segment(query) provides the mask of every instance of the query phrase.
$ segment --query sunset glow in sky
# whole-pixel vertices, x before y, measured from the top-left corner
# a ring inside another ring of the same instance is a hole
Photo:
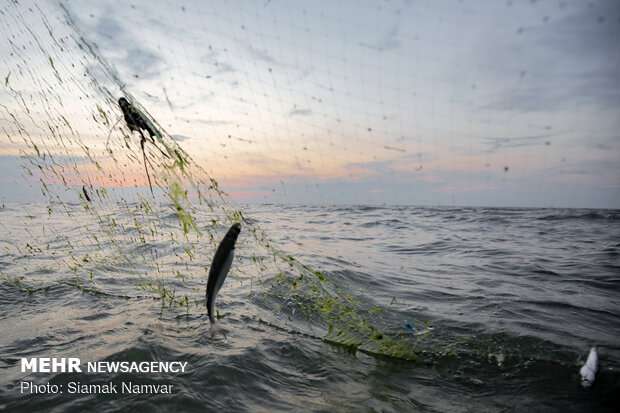
[[[63,3],[83,35],[118,73],[128,89],[174,138],[238,200],[251,202],[419,204],[517,206],[620,207],[620,4],[616,1],[427,1],[309,2],[276,0],[239,2],[71,1]],[[19,198],[15,189],[18,146],[0,140],[0,199]],[[95,147],[103,147],[100,130],[90,138],[87,125],[83,137]],[[52,22],[64,14],[55,4],[45,4]],[[130,168],[136,183],[146,184],[139,168]],[[10,65],[10,48],[3,42],[0,55]],[[91,120],[76,116],[70,123],[84,126]],[[0,93],[0,103],[9,102],[7,91]],[[65,101],[68,108],[80,103]]]

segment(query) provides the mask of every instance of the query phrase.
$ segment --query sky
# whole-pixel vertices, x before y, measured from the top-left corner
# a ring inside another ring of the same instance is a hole
[[[244,202],[515,206],[620,208],[620,1],[415,1],[294,1],[272,0],[228,2],[204,1],[70,1],[41,5],[57,38],[71,29],[62,25],[66,12],[89,43],[94,44],[128,89],[173,137],[213,176],[234,199]],[[37,192],[36,183],[27,190],[15,184],[24,178],[17,149],[9,143],[0,141],[0,200],[27,198],[27,191]],[[45,19],[32,19],[33,30],[46,30]],[[14,59],[6,43],[0,50],[6,63]],[[87,122],[75,106],[76,125]],[[9,106],[7,91],[0,92],[0,102]],[[88,70],[96,76],[101,68],[89,63]],[[27,62],[29,53],[37,52],[34,46],[23,51]],[[42,85],[22,84],[23,88],[33,90]],[[70,98],[63,105],[71,113]]]

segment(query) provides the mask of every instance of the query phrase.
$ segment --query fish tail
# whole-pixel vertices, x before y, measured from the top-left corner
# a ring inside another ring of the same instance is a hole
[[[219,323],[215,324],[211,324],[209,329],[209,333],[212,338],[216,336],[221,333],[225,340],[227,340],[227,337],[226,332]]]
[[[211,324],[215,324],[216,321],[214,315],[213,316],[212,306],[209,298],[207,295],[207,300],[206,304],[208,316],[209,319]]]

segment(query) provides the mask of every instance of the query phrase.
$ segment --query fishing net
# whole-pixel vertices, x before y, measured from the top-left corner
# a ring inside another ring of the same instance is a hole
[[[191,157],[194,148],[181,146],[182,137],[171,135],[134,94],[118,72],[102,56],[96,45],[88,41],[67,6],[11,2],[2,8],[5,77],[2,103],[2,146],[4,153],[19,158],[25,183],[39,189],[45,200],[38,214],[29,215],[27,222],[1,222],[6,237],[3,254],[9,257],[28,256],[28,265],[1,274],[5,281],[30,294],[49,290],[55,284],[71,285],[87,293],[128,298],[154,297],[168,310],[204,314],[204,289],[208,269],[202,263],[209,263],[224,232],[234,221],[243,223],[242,249],[252,252],[237,259],[233,270],[236,283],[256,283],[250,295],[281,317],[259,320],[274,327],[312,336],[352,348],[404,358],[416,357],[411,344],[390,337],[373,324],[371,315],[380,313],[380,307],[365,308],[349,293],[337,289],[329,280],[329,275],[285,253],[270,241],[268,235],[232,201],[216,179]],[[194,114],[197,124],[227,125],[232,132],[222,135],[220,128],[204,128],[209,162],[221,158],[212,168],[238,169],[239,163],[222,148],[234,144],[251,154],[257,141],[265,140],[271,147],[301,145],[308,137],[282,124],[255,125],[252,116],[271,112],[271,105],[261,109],[261,101],[274,98],[257,89],[252,102],[243,102],[241,85],[224,77],[214,85],[206,74],[195,75],[205,84],[199,93],[207,93],[211,114]],[[256,59],[256,85],[277,81],[273,71],[283,69],[266,57]],[[131,130],[118,103],[119,97],[125,97],[133,110],[148,125],[144,131]],[[233,52],[215,41],[206,58],[213,59],[214,75],[228,71],[218,55]],[[171,113],[183,100],[170,86],[161,90],[177,99],[174,104],[166,97]],[[217,99],[232,101],[233,112],[217,111]],[[144,36],[149,29],[145,19],[138,28]],[[176,79],[171,82],[192,83],[199,79]],[[279,92],[284,94],[294,81],[290,79]],[[310,158],[293,160],[299,164],[312,163]],[[203,120],[222,115],[226,120]],[[313,141],[319,147],[325,144],[317,138]],[[329,168],[327,158],[320,168]],[[136,78],[146,75],[141,71],[134,74]],[[319,148],[319,154],[326,154],[326,148]],[[129,280],[135,288],[126,288]]]
[[[242,235],[229,284],[251,286],[249,296],[265,312],[249,315],[270,326],[374,354],[416,360],[423,340],[432,340],[432,330],[420,328],[424,335],[402,334],[402,320],[391,320],[383,307],[356,299],[355,293],[331,281],[331,274],[307,264],[278,246],[256,220],[232,199],[272,202],[341,202],[336,183],[346,183],[350,202],[408,201],[412,173],[418,177],[414,201],[421,203],[454,203],[454,189],[469,185],[474,197],[487,186],[503,183],[510,192],[513,168],[498,148],[529,146],[532,141],[548,147],[556,132],[534,113],[515,117],[509,112],[486,131],[540,129],[535,136],[516,138],[487,137],[480,148],[475,126],[488,122],[484,115],[474,114],[483,93],[475,78],[485,71],[460,73],[457,79],[431,71],[428,60],[453,68],[472,51],[463,47],[472,39],[442,37],[442,27],[451,24],[441,6],[416,8],[421,28],[397,25],[375,28],[376,14],[404,19],[408,5],[356,4],[357,18],[352,20],[345,4],[324,10],[283,3],[273,13],[271,1],[237,5],[155,5],[149,8],[103,2],[83,7],[71,2],[59,3],[9,1],[0,6],[2,73],[0,116],[2,162],[7,170],[19,171],[23,179],[3,183],[13,193],[36,193],[41,200],[23,222],[0,221],[4,260],[16,259],[9,272],[0,268],[4,281],[32,295],[52,289],[57,284],[70,285],[91,294],[134,298],[153,297],[168,311],[203,315],[207,267],[223,234],[232,223],[242,223]],[[437,34],[415,53],[402,58],[390,53],[406,39],[416,43],[418,30]],[[481,170],[460,176],[438,192],[428,190],[459,163],[480,165]],[[527,100],[533,92],[521,84],[531,68],[511,67],[515,93]],[[133,112],[146,125],[141,132],[131,129],[118,102],[125,97]],[[389,184],[366,186],[357,178],[371,179],[379,173],[392,179]],[[453,149],[464,155],[456,159],[435,159],[436,155]],[[538,145],[524,163],[546,157]],[[529,28],[523,25],[509,34],[516,38]],[[460,131],[458,140],[441,139]],[[471,111],[457,110],[464,101]],[[436,351],[450,352],[445,345]]]

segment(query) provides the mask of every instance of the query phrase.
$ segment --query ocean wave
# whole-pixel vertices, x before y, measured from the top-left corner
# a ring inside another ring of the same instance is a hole
[[[569,211],[558,214],[557,213],[553,213],[536,218],[537,220],[546,221],[580,220],[591,220],[595,221],[600,220],[606,220],[613,221],[620,220],[620,212],[614,211],[604,211],[600,210],[594,211],[587,211],[585,212],[577,210],[578,211]]]

